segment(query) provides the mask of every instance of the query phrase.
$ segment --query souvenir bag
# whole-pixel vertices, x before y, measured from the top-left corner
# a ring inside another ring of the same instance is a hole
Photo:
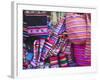
[[[89,66],[91,61],[89,60],[91,60],[91,56],[89,55],[91,55],[90,50],[90,20],[88,16],[88,14],[83,14],[69,13],[67,17],[67,20],[70,20],[65,22],[67,23],[67,26],[68,36],[70,40],[74,45],[73,49],[74,47],[74,52],[76,63],[80,66]]]
[[[86,21],[83,14],[71,13],[67,13],[66,16],[66,28],[68,33],[68,37],[73,44],[82,44],[86,42],[86,37],[87,39],[86,33],[87,35],[86,29],[86,25],[87,27]]]

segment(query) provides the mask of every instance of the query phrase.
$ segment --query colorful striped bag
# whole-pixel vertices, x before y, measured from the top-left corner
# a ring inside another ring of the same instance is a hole
[[[68,33],[68,36],[71,42],[75,44],[82,44],[86,42],[87,34],[87,30],[86,29],[87,25],[86,20],[84,14],[71,13],[67,13],[66,16],[66,29]]]
[[[72,13],[68,13],[66,17],[67,22],[66,20],[67,28],[68,36],[70,40],[74,45],[73,49],[74,47],[74,52],[76,63],[80,66],[90,66],[91,64],[91,49],[90,45],[91,47],[90,41],[91,43],[91,31],[90,33],[91,29],[90,18],[89,19],[90,14],[86,13],[82,14]]]

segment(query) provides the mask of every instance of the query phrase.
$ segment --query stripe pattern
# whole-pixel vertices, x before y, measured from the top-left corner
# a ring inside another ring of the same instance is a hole
[[[77,44],[84,43],[85,42],[88,35],[86,32],[86,25],[87,27],[86,21],[84,15],[82,15],[74,13],[68,13],[66,16],[66,27],[68,34],[68,36],[71,42],[75,43],[73,44]],[[79,41],[76,40],[77,38],[78,40]]]
[[[45,41],[42,51],[42,58],[41,56],[42,60],[46,59],[49,55],[49,52],[53,45],[56,44],[56,43],[58,39],[58,37],[54,35],[55,36],[51,36]]]
[[[66,57],[67,55],[62,53],[58,55],[60,56],[59,57],[60,67],[67,67],[68,65],[68,61]]]
[[[58,58],[57,56],[51,56],[50,59],[50,66],[51,68],[55,68],[59,67]]]

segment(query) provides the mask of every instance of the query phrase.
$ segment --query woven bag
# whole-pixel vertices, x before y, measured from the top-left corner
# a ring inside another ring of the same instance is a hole
[[[86,42],[87,34],[86,25],[87,27],[86,20],[84,14],[71,13],[67,13],[66,18],[66,29],[68,33],[68,36],[71,42],[75,44],[82,44]]]

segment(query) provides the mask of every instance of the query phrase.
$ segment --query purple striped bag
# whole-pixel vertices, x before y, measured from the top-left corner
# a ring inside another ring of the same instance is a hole
[[[76,45],[75,43],[74,48],[74,54],[76,63],[80,66],[90,66],[91,62],[91,58],[89,53],[89,55],[86,55],[86,45],[85,44],[81,45]]]
[[[91,22],[89,16],[90,18],[90,14],[87,13],[83,14],[72,13],[68,13],[66,16],[66,25],[68,26],[66,26],[68,34],[68,36],[70,40],[74,45],[74,52],[76,63],[80,66],[90,66],[91,64],[91,46],[90,48],[91,44],[90,46],[91,38],[91,31],[90,33],[91,29]]]

